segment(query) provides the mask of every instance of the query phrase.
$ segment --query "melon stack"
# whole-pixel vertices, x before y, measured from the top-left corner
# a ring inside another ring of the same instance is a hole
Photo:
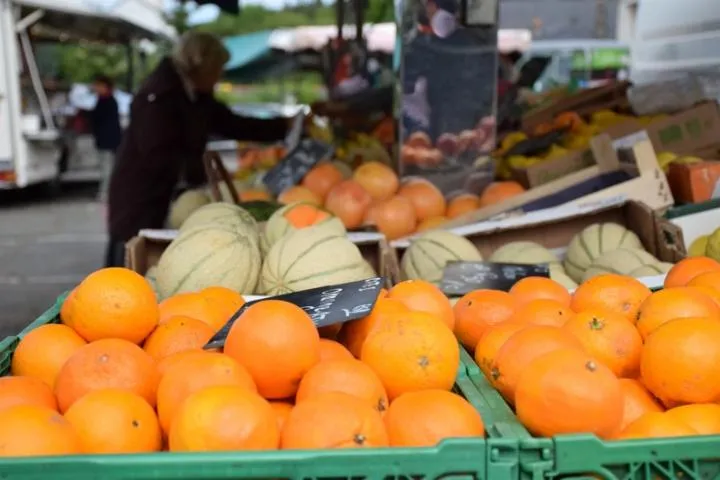
[[[498,248],[486,259],[490,262],[528,264],[549,264],[551,278],[569,289],[573,289],[580,283],[602,274],[612,273],[634,277],[657,275],[667,272],[672,264],[662,262],[646,251],[637,235],[623,226],[613,223],[599,223],[588,226],[572,239],[563,260],[552,251],[536,242],[528,241],[510,242]],[[430,231],[412,239],[411,244],[404,253],[401,260],[401,273],[404,279],[423,279],[439,285],[446,264],[455,261],[479,261],[484,260],[476,246],[466,238],[448,231]]]
[[[160,298],[167,298],[180,293],[197,291],[210,286],[222,286],[243,294],[275,295],[317,287],[364,279],[375,275],[373,268],[364,260],[357,246],[348,239],[342,222],[335,216],[313,205],[301,202],[290,204],[275,212],[262,230],[249,212],[231,203],[218,202],[206,204],[198,208],[183,221],[178,234],[161,256],[156,267],[150,268],[145,276],[155,288]]]

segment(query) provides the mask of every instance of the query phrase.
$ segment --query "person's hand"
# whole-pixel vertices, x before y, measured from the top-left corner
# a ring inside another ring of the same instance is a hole
[[[423,76],[416,80],[414,92],[404,95],[403,102],[403,114],[419,124],[423,128],[429,128],[430,106],[427,100],[427,81]]]

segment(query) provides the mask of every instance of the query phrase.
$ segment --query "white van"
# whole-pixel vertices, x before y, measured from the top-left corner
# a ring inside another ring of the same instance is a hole
[[[0,0],[0,189],[22,188],[39,183],[58,184],[62,173],[61,162],[63,153],[68,153],[62,135],[53,115],[52,107],[36,62],[33,47],[35,42],[96,42],[124,44],[130,49],[143,39],[173,38],[174,30],[166,24],[157,2],[145,0],[117,0],[112,10],[104,10],[89,0]]]
[[[619,38],[631,43],[631,68],[630,77],[632,81],[639,84],[650,83],[678,78],[688,73],[720,73],[720,0],[622,0],[619,10],[618,25]]]

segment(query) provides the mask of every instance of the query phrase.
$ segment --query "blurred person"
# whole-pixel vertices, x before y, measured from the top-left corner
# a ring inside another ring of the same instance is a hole
[[[208,33],[191,31],[184,34],[168,57],[164,58],[140,87],[133,100],[131,107],[130,123],[120,145],[109,188],[108,220],[109,242],[106,257],[106,266],[122,266],[124,262],[124,244],[142,229],[163,228],[175,188],[182,176],[190,187],[205,184],[206,179],[202,158],[210,133],[230,139],[269,142],[283,139],[290,125],[286,119],[263,120],[237,116],[227,107],[215,99],[213,93],[230,55],[218,38]]]
[[[98,194],[98,201],[106,202],[110,178],[117,149],[121,142],[122,134],[118,104],[114,96],[114,85],[111,79],[104,75],[97,75],[94,80],[93,89],[97,96],[97,102],[94,108],[90,113],[90,125],[95,142],[101,174],[100,184]]]

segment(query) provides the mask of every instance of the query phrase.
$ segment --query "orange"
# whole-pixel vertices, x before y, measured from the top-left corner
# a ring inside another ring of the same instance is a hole
[[[617,377],[636,378],[639,373],[640,359],[643,343],[642,338],[632,323],[620,314],[608,311],[598,311],[588,310],[578,314],[565,324],[563,328],[571,333],[580,341],[586,352],[610,369]]]
[[[492,372],[495,365],[496,358],[500,350],[505,343],[512,335],[526,327],[526,325],[507,321],[502,323],[489,327],[481,337],[480,340],[474,350],[474,359],[488,380],[492,380]]]
[[[415,210],[416,216],[419,222],[432,217],[444,216],[446,208],[446,202],[444,197],[440,190],[434,185],[428,181],[424,180],[415,180],[404,183],[398,192],[399,195],[408,198],[412,203]]]
[[[621,314],[635,323],[641,305],[651,294],[649,288],[639,281],[631,277],[613,274],[605,274],[594,277],[580,285],[573,294],[571,308],[576,312],[591,309],[609,310]]]
[[[61,368],[71,355],[87,342],[68,326],[59,324],[47,324],[32,330],[21,339],[13,355],[11,370],[12,375],[19,376],[28,376],[36,378],[46,383],[50,388],[54,387],[55,379]]]
[[[662,412],[663,408],[658,402],[647,390],[640,381],[633,379],[628,379],[624,378],[619,380],[624,400],[623,419],[620,430],[623,431],[628,425],[647,413],[652,412]]]
[[[0,377],[0,410],[9,408],[20,405],[32,405],[45,407],[53,410],[57,410],[57,403],[52,390],[46,383],[34,377],[13,376],[11,377]]]
[[[307,372],[300,383],[296,396],[296,405],[325,392],[343,392],[361,399],[383,415],[389,404],[387,394],[381,380],[369,366],[353,358],[354,359],[328,361],[319,363]]]
[[[512,316],[509,320],[513,322],[537,325],[544,325],[561,327],[574,317],[574,312],[567,306],[562,303],[552,299],[534,299],[517,308]]]
[[[282,432],[284,425],[294,406],[292,403],[281,401],[271,401],[270,404],[274,411],[277,419],[279,432]]]
[[[591,433],[605,439],[613,437],[619,431],[623,416],[624,400],[618,380],[610,370],[579,350],[570,348],[559,348],[536,358],[526,365],[517,383],[515,394],[515,403],[518,420],[532,433],[538,436],[549,437],[560,434],[581,433]]]
[[[285,189],[278,197],[278,202],[285,205],[297,202],[306,202],[318,206],[322,206],[322,198],[318,195],[308,188],[300,185],[296,185]]]
[[[155,405],[158,376],[153,359],[138,346],[125,340],[115,339],[103,339],[88,344],[80,348],[72,355],[61,369],[56,379],[55,390],[60,411],[64,412],[76,401],[92,391],[109,388],[116,388],[129,391],[142,397],[153,406]]]
[[[480,197],[474,194],[468,193],[461,194],[453,198],[448,204],[446,214],[445,214],[448,219],[453,219],[461,216],[465,214],[476,210],[480,208]]]
[[[678,318],[699,317],[708,317],[720,320],[720,306],[709,296],[703,292],[693,287],[671,287],[653,293],[642,305],[640,309],[636,326],[643,338],[647,339],[650,334],[663,324]]]
[[[720,405],[713,403],[697,403],[699,404],[686,405],[670,409],[666,412],[666,416],[677,420],[687,425],[694,430],[700,435],[716,435],[720,434]]]
[[[176,316],[186,316],[202,321],[207,324],[216,332],[220,330],[227,322],[228,318],[227,313],[231,308],[225,303],[219,304],[212,293],[205,295],[197,292],[176,294],[162,301],[159,305],[159,323],[161,324],[165,322],[169,319]]]
[[[281,449],[318,449],[383,447],[389,445],[387,433],[380,414],[365,401],[351,395],[339,392],[325,392],[295,406],[285,422],[281,436]]]
[[[552,279],[543,277],[526,277],[516,282],[508,292],[514,299],[517,305],[521,306],[533,300],[543,299],[556,301],[567,307],[570,307],[572,298],[567,289]]]
[[[708,257],[699,256],[697,257],[688,257],[675,264],[667,273],[664,283],[664,288],[668,288],[685,286],[693,279],[697,276],[703,273],[715,271],[720,271],[720,263]]]
[[[301,184],[313,192],[323,201],[331,190],[333,186],[343,181],[344,177],[342,173],[336,166],[329,162],[321,162],[311,169],[304,177]]]
[[[74,304],[74,300],[77,287],[70,292],[65,299],[62,304],[59,316],[62,323],[72,328],[73,327],[72,318],[72,312]]]
[[[84,452],[94,454],[143,453],[160,451],[162,446],[161,433],[157,418],[153,409],[142,397],[128,391],[113,389],[92,391],[74,403],[65,414],[65,418],[72,426],[80,438]]]
[[[169,434],[169,450],[176,452],[202,452],[256,450],[273,450],[279,447],[279,432],[277,416],[270,404],[255,392],[238,386],[215,386],[202,389],[190,395],[180,407]]]
[[[423,391],[405,393],[393,401],[384,418],[389,440],[391,446],[400,447],[427,447],[434,446],[446,438],[479,437],[484,437],[484,425],[481,416],[468,401],[456,394],[441,390],[425,390]]]
[[[373,207],[372,221],[380,233],[384,234],[387,239],[392,240],[412,234],[415,230],[417,225],[417,220],[414,208],[410,200],[401,196],[397,195],[382,201]]]
[[[159,377],[162,378],[167,371],[176,364],[184,361],[189,358],[195,358],[199,356],[202,356],[206,353],[211,352],[208,350],[187,350],[169,355],[161,360],[157,362],[157,369]]]
[[[396,285],[389,291],[388,298],[400,301],[411,311],[422,312],[429,314],[439,319],[452,330],[454,326],[455,320],[452,306],[447,298],[438,287],[429,282],[422,280],[407,280]]]
[[[305,202],[289,206],[284,210],[283,217],[287,220],[289,224],[298,229],[304,228],[318,224],[331,218],[331,215],[326,211],[312,204]]]
[[[160,424],[164,432],[168,433],[180,407],[190,395],[205,388],[217,386],[236,386],[252,391],[257,391],[256,386],[247,370],[227,355],[213,352],[203,352],[202,355],[191,355],[179,360],[167,368],[159,383],[157,394],[157,408]]]
[[[333,340],[322,338],[320,340],[320,361],[324,362],[333,360],[350,359],[354,358],[351,352],[341,344]]]
[[[305,311],[293,304],[277,300],[267,300],[255,304],[248,308],[233,325],[226,339],[224,352],[236,360],[247,369],[253,378],[261,395],[269,399],[282,399],[292,397],[296,392],[300,381],[307,371],[320,361],[320,339],[316,327]]]
[[[143,349],[157,361],[159,361],[168,356],[186,350],[200,350],[214,336],[215,332],[210,326],[200,320],[189,317],[179,316],[170,318],[156,328],[145,341]]]
[[[56,411],[46,407],[35,405],[20,405],[0,411],[0,457],[16,457],[70,455],[83,453],[79,438],[68,421]]]
[[[525,192],[525,189],[518,183],[514,181],[496,181],[487,186],[483,191],[480,197],[480,207],[484,207],[502,202]]]
[[[438,228],[443,224],[448,221],[448,218],[444,216],[436,216],[430,217],[425,219],[419,223],[416,229],[417,232],[421,232]]]
[[[497,353],[494,366],[491,372],[491,382],[496,388],[510,403],[514,403],[515,393],[519,379],[522,374],[534,360],[552,351],[566,349],[574,349],[582,352],[582,347],[579,341],[568,332],[558,327],[530,325],[518,331],[507,340]]]
[[[720,321],[715,318],[678,318],[662,325],[646,338],[641,357],[640,369],[643,384],[667,407],[688,403],[707,403],[716,401],[720,396],[720,383],[715,380],[720,377]]]
[[[347,229],[356,229],[362,225],[366,213],[372,201],[372,197],[369,194],[360,184],[353,180],[345,180],[332,187],[325,200],[325,208],[339,218],[343,223]]]
[[[384,297],[386,298],[378,298],[374,307],[369,315],[360,319],[345,323],[339,335],[341,342],[345,344],[350,352],[357,358],[361,356],[362,347],[369,333],[385,321],[395,317],[395,315],[409,311],[408,307],[401,301]]]
[[[690,436],[696,436],[698,433],[693,429],[682,421],[667,415],[666,412],[648,412],[627,426],[616,439],[622,440],[633,439],[661,438]]]
[[[473,351],[486,331],[493,326],[497,325],[509,320],[515,311],[516,304],[512,296],[505,292],[494,290],[481,289],[470,292],[457,301],[453,308],[455,319],[455,333],[462,344]]]
[[[220,286],[208,287],[198,292],[203,297],[208,301],[218,317],[224,320],[225,324],[245,303],[245,301],[241,294],[228,288]],[[215,328],[216,331],[220,329]],[[188,315],[192,317],[194,315]]]
[[[369,193],[373,200],[387,200],[395,194],[399,186],[399,180],[397,174],[388,166],[380,162],[375,161],[371,161],[363,164],[358,167],[353,174],[353,179]]]
[[[88,275],[77,288],[74,295],[72,311],[72,328],[86,340],[91,341],[109,338],[123,339],[139,345],[152,331],[158,323],[159,317],[156,295],[147,280],[137,273],[125,268],[104,268]]]
[[[391,400],[407,392],[428,389],[439,389],[450,390],[453,386],[459,364],[459,347],[457,341],[451,331],[435,317],[423,312],[407,312],[371,331],[364,343],[360,359],[372,368],[382,381]]]

